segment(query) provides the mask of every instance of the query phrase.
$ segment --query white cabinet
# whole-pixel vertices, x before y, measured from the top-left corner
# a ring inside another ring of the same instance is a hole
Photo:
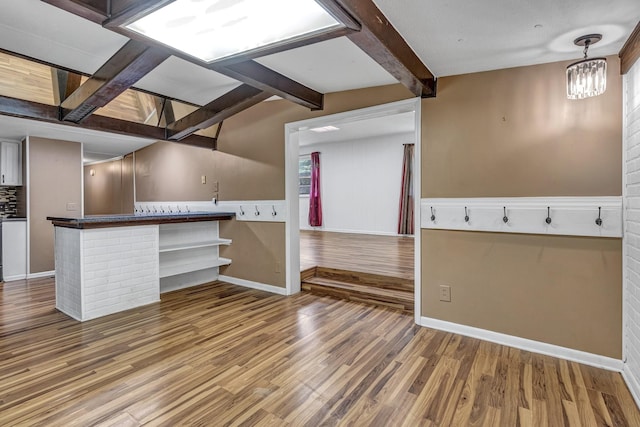
[[[26,249],[26,220],[2,221],[2,253],[3,277],[5,281],[25,279],[27,274]]]
[[[9,141],[0,141],[0,185],[9,186],[22,186],[22,151],[21,142]]]

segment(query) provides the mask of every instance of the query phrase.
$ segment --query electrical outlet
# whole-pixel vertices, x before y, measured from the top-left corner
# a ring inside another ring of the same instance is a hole
[[[280,273],[281,271],[281,264],[280,262],[276,262],[275,267],[275,271],[276,273]]]
[[[203,175],[201,177],[201,184],[206,184],[206,177],[207,176]]]
[[[218,188],[219,186],[218,181],[214,181],[216,182],[213,182],[212,187],[213,185],[213,190],[214,192],[218,192]]]
[[[439,292],[439,300],[442,301],[447,302],[451,302],[451,287],[448,285],[440,285]]]
[[[66,209],[68,211],[77,211],[77,203],[75,203],[69,202],[68,204],[67,202]]]

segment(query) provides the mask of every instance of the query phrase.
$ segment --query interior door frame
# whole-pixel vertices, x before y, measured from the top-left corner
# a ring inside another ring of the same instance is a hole
[[[389,103],[285,124],[285,200],[287,208],[286,219],[286,294],[290,295],[300,292],[300,266],[299,217],[298,170],[299,148],[299,132],[311,128],[332,125],[337,125],[358,120],[389,116],[402,113],[413,112],[415,122],[413,178],[414,198],[414,243],[415,247],[414,258],[414,294],[415,302],[414,313],[417,324],[421,317],[421,234],[420,230],[421,168],[421,98],[412,98],[405,100]]]

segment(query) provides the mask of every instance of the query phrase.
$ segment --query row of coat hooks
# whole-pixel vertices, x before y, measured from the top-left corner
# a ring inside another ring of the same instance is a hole
[[[272,210],[271,214],[273,217],[277,216],[277,212],[275,206],[276,205],[272,205]],[[258,208],[258,205],[255,205],[255,210],[254,215],[256,216],[260,216],[260,212]],[[239,206],[240,216],[244,216],[245,214],[245,212],[242,206],[241,205]]]
[[[601,207],[598,207],[598,216],[595,220],[596,225],[601,227],[603,224],[603,220],[601,216]],[[550,208],[548,205],[547,210],[547,215],[545,219],[545,223],[549,225],[552,221]],[[506,206],[503,206],[503,215],[502,220],[505,224],[509,222],[509,218],[507,214]],[[470,219],[468,208],[465,205],[464,210],[464,221],[468,223]],[[430,218],[433,223],[436,219],[435,212],[433,206],[431,206],[431,216]]]

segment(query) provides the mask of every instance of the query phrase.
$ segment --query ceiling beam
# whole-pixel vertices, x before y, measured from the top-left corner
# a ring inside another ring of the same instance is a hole
[[[324,95],[308,87],[272,70],[265,66],[251,60],[223,67],[216,67],[215,63],[211,68],[220,73],[254,87],[278,96],[314,110],[323,110]]]
[[[200,66],[204,66],[241,82],[299,104],[313,110],[321,110],[323,106],[323,94],[299,83],[279,73],[252,60],[238,59],[244,61],[236,63],[236,59],[229,64],[207,64],[174,49],[167,48],[176,56]],[[109,29],[141,43],[157,45],[158,43],[118,25],[117,22],[124,22],[174,0],[147,0],[143,1],[127,0],[111,0],[112,4],[111,11],[121,11],[118,16],[109,18],[105,15],[99,23]],[[43,0],[51,3],[71,13],[84,17],[85,13],[80,5],[85,4],[88,8],[90,2],[98,0]],[[336,9],[334,5],[324,7],[328,10]],[[263,50],[262,54],[269,54],[271,50]],[[353,24],[349,24],[348,31],[352,31]],[[314,41],[319,41],[323,38],[319,37]]]
[[[51,69],[54,101],[56,105],[59,105],[66,99],[76,90],[80,87],[81,81],[81,75],[58,69],[52,68]]]
[[[169,140],[179,141],[199,130],[207,128],[221,122],[231,116],[263,101],[272,95],[248,85],[241,85],[199,109],[176,121],[167,125],[168,137]]]
[[[136,41],[130,40],[117,52],[89,79],[66,99],[61,104],[62,108],[69,111],[62,119],[78,123],[85,119],[96,109],[104,106],[130,87],[170,56],[168,52]]]
[[[361,31],[352,33],[346,36],[401,83],[417,96],[426,97],[434,97],[436,93],[436,81],[435,77],[379,9],[372,0],[316,0],[326,8],[340,6],[356,20],[362,27]]]
[[[91,116],[81,123],[77,124],[73,122],[59,120],[61,107],[3,96],[0,96],[0,115],[9,116],[40,121],[54,124],[58,124],[80,128],[119,134],[156,140],[167,140],[165,129],[153,126],[97,115]],[[192,134],[179,142],[183,144],[212,149],[216,148],[216,139]]]
[[[638,23],[620,51],[619,56],[621,62],[620,71],[622,75],[626,74],[632,67],[640,57],[640,21]]]

